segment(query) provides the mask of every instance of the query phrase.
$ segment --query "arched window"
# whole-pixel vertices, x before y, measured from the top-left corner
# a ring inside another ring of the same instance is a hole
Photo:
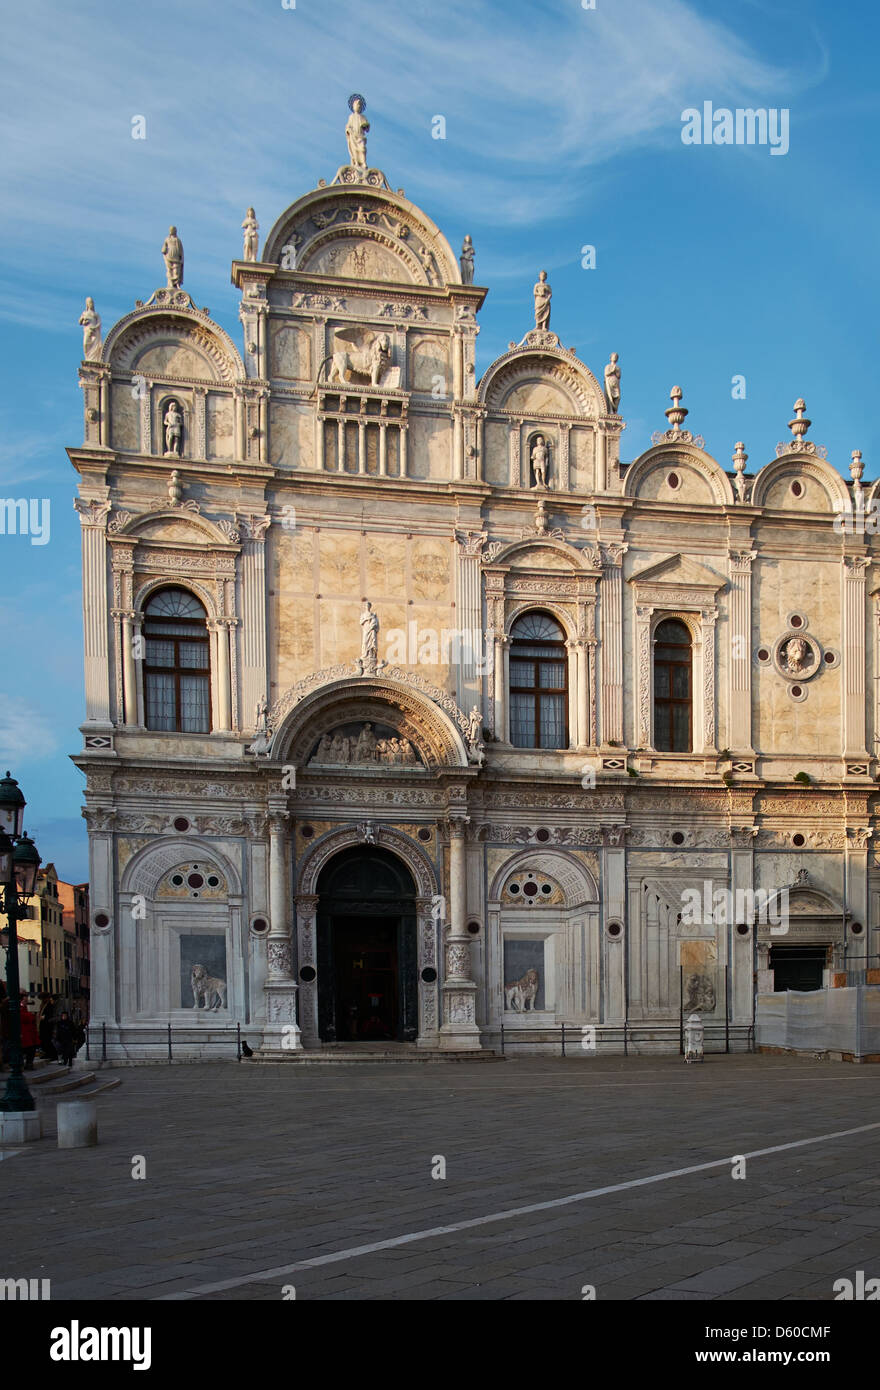
[[[687,625],[676,619],[666,619],[659,623],[654,634],[654,747],[659,751],[684,752],[692,749],[692,661],[691,638]]]
[[[568,708],[568,664],[563,631],[554,619],[541,612],[530,612],[517,619],[511,630],[510,671],[510,729],[512,745],[525,748],[563,748],[568,746],[567,712]]]
[[[146,728],[156,730],[205,733],[211,730],[209,641],[205,609],[190,592],[177,588],[169,588],[152,595],[145,609],[144,628],[145,648],[144,671]]]

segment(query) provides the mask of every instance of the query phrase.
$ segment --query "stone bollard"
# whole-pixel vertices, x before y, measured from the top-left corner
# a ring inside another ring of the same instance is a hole
[[[57,1136],[59,1148],[76,1148],[98,1145],[96,1103],[92,1100],[72,1100],[59,1103],[57,1107]]]

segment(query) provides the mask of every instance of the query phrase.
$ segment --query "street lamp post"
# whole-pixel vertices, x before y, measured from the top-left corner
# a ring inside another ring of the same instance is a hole
[[[11,1070],[0,1105],[0,1113],[33,1111],[36,1106],[23,1075],[21,1039],[20,994],[17,923],[26,914],[19,900],[31,896],[35,888],[40,857],[33,842],[22,830],[25,800],[16,782],[7,771],[6,777],[0,780],[0,884],[3,890],[3,906],[8,922],[8,942],[6,970],[10,1023],[9,1056]]]

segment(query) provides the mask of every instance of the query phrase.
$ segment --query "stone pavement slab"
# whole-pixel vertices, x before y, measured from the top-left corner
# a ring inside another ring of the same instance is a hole
[[[52,1104],[46,1110],[48,1136],[14,1158],[15,1205],[4,1215],[3,1277],[51,1277],[53,1298],[122,1301],[184,1294],[216,1301],[281,1299],[284,1286],[295,1286],[297,1300],[581,1300],[583,1285],[595,1285],[598,1299],[831,1299],[834,1278],[880,1275],[880,1185],[876,1165],[880,1129],[747,1160],[745,1179],[732,1178],[731,1156],[880,1122],[880,1097],[873,1068],[830,1063],[821,1071],[797,1058],[734,1056],[685,1072],[678,1058],[524,1059],[489,1068],[463,1062],[452,1068],[411,1068],[396,1064],[320,1069],[228,1065],[128,1068],[125,1086],[98,1098],[99,1146],[60,1152],[54,1147]],[[540,1210],[517,1210],[720,1160],[719,1166]],[[360,1248],[431,1230],[417,1240],[365,1252]],[[504,1220],[462,1228],[461,1223],[513,1210]],[[132,1178],[133,1156],[144,1156],[146,1177]],[[446,1180],[431,1177],[437,1155],[446,1159]]]

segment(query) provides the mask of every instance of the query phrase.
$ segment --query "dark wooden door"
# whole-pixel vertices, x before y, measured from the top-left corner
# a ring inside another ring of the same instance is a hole
[[[318,882],[317,949],[319,1035],[323,1041],[415,1041],[418,1034],[418,958],[414,884],[404,864],[379,847],[358,847],[336,856],[323,872]]]

